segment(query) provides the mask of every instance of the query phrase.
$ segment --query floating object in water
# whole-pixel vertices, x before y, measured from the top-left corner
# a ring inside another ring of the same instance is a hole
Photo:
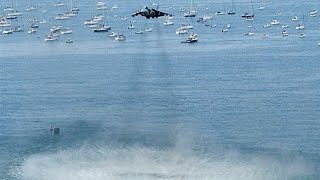
[[[126,37],[122,34],[119,34],[116,38],[115,36],[115,40],[120,41],[126,41]]]
[[[134,33],[136,34],[143,34],[143,31],[139,30]]]
[[[73,39],[69,38],[64,42],[66,43],[70,44],[68,43],[73,43],[74,42]]]
[[[51,126],[50,125],[50,129],[49,129],[51,133],[56,134],[54,135],[59,135],[60,133],[60,128],[55,127]]]
[[[306,35],[302,33],[299,35],[299,38],[304,38]]]
[[[60,128],[54,128],[53,130],[53,134],[58,135],[60,134]]]
[[[292,21],[298,21],[300,19],[296,16],[295,15],[292,19]]]
[[[182,43],[193,43],[198,42],[198,35],[196,33],[192,33],[186,40],[181,42]]]
[[[145,31],[147,32],[151,32],[152,30],[152,28],[146,28]]]

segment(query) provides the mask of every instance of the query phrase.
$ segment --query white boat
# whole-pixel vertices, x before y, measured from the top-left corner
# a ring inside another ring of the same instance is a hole
[[[118,36],[118,33],[112,32],[109,34],[108,33],[108,37],[114,37]]]
[[[111,26],[105,25],[101,25],[93,29],[93,32],[109,32],[107,31],[111,30]]]
[[[231,24],[227,24],[226,27],[228,29],[232,28],[231,27]],[[249,26],[248,25],[248,27],[249,27]]]
[[[210,26],[212,28],[216,28],[217,26],[218,25],[214,24]]]
[[[46,20],[42,20],[38,22],[41,24],[44,24],[48,22]]]
[[[299,36],[299,38],[304,38],[306,35],[303,33],[302,32]]]
[[[276,19],[273,19],[270,24],[273,25],[279,25],[280,23],[280,21]]]
[[[288,36],[288,32],[285,30],[284,29],[281,33],[283,37],[287,37]]]
[[[172,21],[168,19],[167,18],[163,24],[163,25],[167,26],[175,24],[172,22],[174,21]]]
[[[228,32],[229,29],[228,28],[224,28],[220,31],[223,32]]]
[[[251,1],[251,12],[245,12],[241,17],[245,19],[246,20],[250,20],[248,21],[254,20],[254,16],[255,16],[253,4]]]
[[[19,17],[15,16],[8,15],[7,14],[6,19],[11,20],[17,19]]]
[[[214,14],[216,15],[225,15],[225,12],[219,11]]]
[[[189,30],[180,28],[176,30],[176,34],[178,35],[182,34],[186,34],[189,32],[187,31]]]
[[[230,15],[235,15],[237,13],[233,10],[230,10],[230,12],[229,10],[227,14]]]
[[[67,12],[63,15],[69,17],[73,17],[77,15],[79,13],[75,11],[71,11]]]
[[[50,34],[49,35],[48,34],[44,40],[45,41],[54,41],[58,40],[58,36],[54,36]]]
[[[61,35],[66,34],[72,34],[73,32],[71,29],[67,28],[63,29],[60,30]]]
[[[115,40],[120,41],[126,41],[126,37],[122,34],[119,34],[116,38],[115,36]]]
[[[55,19],[56,20],[66,20],[70,19],[70,16],[62,15],[64,14],[60,14],[56,16]]]
[[[86,25],[94,25],[98,23],[99,22],[93,19],[89,19],[91,20],[87,20],[83,23]]]
[[[26,8],[25,11],[32,11],[37,9],[37,7],[35,6],[30,6]]]
[[[96,5],[97,9],[98,10],[106,10],[107,9],[106,4],[105,2],[99,1],[99,3],[98,1]]]
[[[193,1],[191,0],[190,3],[190,10],[184,13],[184,17],[195,17],[197,14],[197,12],[194,7]]]
[[[212,20],[213,18],[213,16],[208,15],[204,15],[202,18],[203,21]]]
[[[18,26],[11,28],[13,31],[14,32],[22,32],[23,30],[24,29],[20,26]]]
[[[33,23],[29,25],[31,26],[29,27],[34,28],[39,28],[39,25],[35,23],[36,24]]]
[[[105,6],[99,6],[98,5],[97,10],[106,10],[108,8]]]
[[[145,30],[146,32],[150,32],[154,29],[150,28],[146,28]]]
[[[28,30],[28,34],[33,34],[37,32],[37,30],[33,28],[31,28]]]
[[[8,15],[7,14],[6,19],[11,20],[13,20],[19,18],[16,16],[12,16]]]
[[[20,12],[15,10],[16,11],[11,12],[6,15],[10,16],[21,16],[23,13]]]
[[[131,29],[135,29],[135,26],[132,24],[131,24],[126,28]]]
[[[136,33],[134,34],[143,34],[144,32],[145,31],[138,30],[134,32]]]
[[[264,28],[269,28],[270,26],[270,24],[266,23],[268,24],[264,24],[263,27]]]
[[[183,25],[179,28],[182,29],[193,29],[193,25],[189,24],[181,24]]]
[[[254,19],[254,17],[248,17],[244,19],[247,21],[253,21]]]
[[[264,6],[260,6],[259,8],[258,6],[258,10],[264,10],[266,8]]]
[[[260,36],[262,37],[260,38],[266,38],[270,37],[266,34],[264,34]]]
[[[100,2],[97,2],[96,6],[99,7],[97,6],[102,6],[106,5],[106,3],[101,1],[99,1]]]
[[[2,32],[2,34],[12,34],[13,32],[13,30],[11,29],[4,29]]]
[[[297,24],[299,25],[296,25],[296,30],[301,30],[305,28],[305,26],[301,24]]]
[[[309,13],[311,17],[315,17],[317,15],[318,11],[316,10],[311,10],[313,11],[309,11],[311,12]]]
[[[182,43],[193,43],[198,42],[198,35],[195,33],[191,33],[186,40],[181,42]]]
[[[61,7],[65,5],[61,2],[58,2],[53,5],[56,7]]]
[[[38,19],[35,18],[28,20],[33,23],[38,23],[40,21]]]
[[[5,7],[4,10],[4,12],[14,11],[15,9],[11,7]]]
[[[6,19],[7,18],[1,18],[0,16],[0,27],[7,27],[11,26],[11,21]]]
[[[253,14],[246,12],[245,14],[240,17],[247,19],[254,18],[254,14]]]
[[[53,32],[62,30],[62,26],[53,26],[50,28],[50,32]]]
[[[73,39],[69,38],[64,42],[67,43],[73,43],[75,41]]]
[[[98,14],[94,16],[93,19],[93,20],[98,21],[102,21],[104,17],[104,15],[102,14]]]
[[[1,23],[0,21],[0,27],[10,27],[11,25],[11,23],[7,22],[9,23]]]
[[[299,17],[298,16],[294,16],[292,19],[292,21],[298,21],[299,19]]]
[[[31,24],[30,27],[33,28],[39,28],[39,25],[37,24]]]
[[[247,32],[249,33],[245,33],[245,36],[252,36],[256,33],[252,32]]]
[[[318,15],[316,14],[310,14],[310,17],[316,17]]]
[[[232,0],[232,10],[229,10],[227,14],[230,15],[235,15],[236,14],[234,1]]]
[[[184,17],[195,17],[197,14],[198,13],[194,10],[190,10],[190,11],[185,12]]]
[[[289,25],[285,24],[281,26],[283,27],[281,28],[289,28]]]

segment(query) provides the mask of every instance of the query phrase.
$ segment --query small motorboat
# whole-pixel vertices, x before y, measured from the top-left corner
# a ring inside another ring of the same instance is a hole
[[[75,41],[73,39],[69,38],[64,42],[66,43],[70,44],[68,43],[73,43]]]
[[[198,42],[198,35],[196,33],[193,33],[189,36],[188,37],[185,41],[180,42],[183,43],[193,43]]]

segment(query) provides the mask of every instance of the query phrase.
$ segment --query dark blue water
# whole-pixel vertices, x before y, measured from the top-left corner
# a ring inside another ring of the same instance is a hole
[[[249,23],[238,17],[215,17],[214,23],[221,27],[228,23],[233,26],[227,34],[221,34],[218,29],[208,28],[194,20],[195,30],[199,35],[199,44],[183,44],[179,42],[186,37],[174,35],[174,31],[186,20],[176,16],[176,26],[167,28],[162,26],[163,18],[147,22],[143,19],[136,18],[138,27],[152,26],[154,32],[140,36],[136,35],[125,28],[128,22],[114,23],[120,21],[110,18],[110,24],[117,30],[126,33],[128,40],[123,43],[116,42],[103,35],[95,35],[83,26],[83,19],[95,13],[89,7],[83,6],[84,12],[71,21],[73,25],[75,43],[70,45],[60,41],[52,43],[44,43],[42,38],[52,24],[47,24],[39,34],[40,38],[29,36],[25,33],[8,36],[0,35],[0,179],[42,180],[47,179],[95,179],[203,179],[290,180],[319,179],[320,163],[320,99],[319,48],[317,44],[319,37],[317,21],[319,17],[308,17],[309,10],[317,7],[315,1],[303,6],[296,3],[274,3],[270,5],[263,3],[255,4],[267,6],[266,10],[256,13],[261,15],[252,23],[256,35],[252,37],[243,37]],[[274,17],[292,24],[291,33],[287,38],[280,37],[281,26],[266,30],[261,27]],[[296,12],[300,17],[305,16],[307,38],[299,39],[291,18]],[[181,6],[167,1],[163,9],[173,12]],[[50,134],[49,129],[51,125],[61,127],[61,133],[58,137]],[[125,14],[123,7],[124,2],[118,2],[120,16]],[[223,8],[223,4],[216,5],[208,3],[212,10]],[[237,7],[241,8],[250,7],[247,3],[238,2]],[[267,32],[271,36],[267,39],[261,39],[260,35]],[[301,11],[289,11],[292,6]],[[283,12],[280,17],[276,16],[277,11]]]

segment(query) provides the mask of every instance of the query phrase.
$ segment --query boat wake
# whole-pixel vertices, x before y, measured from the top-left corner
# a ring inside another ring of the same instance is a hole
[[[128,179],[133,180],[137,179],[142,180],[192,180],[196,179],[201,180],[267,180],[285,179],[287,180],[302,179],[310,179],[311,175],[314,173],[311,166],[301,158],[293,158],[290,160],[280,160],[277,158],[263,155],[259,156],[255,155],[244,155],[238,152],[210,153],[202,153],[193,151],[187,148],[176,147],[167,149],[161,149],[141,147],[137,146],[133,147],[120,147],[104,145],[99,146],[95,145],[85,145],[78,149],[63,150],[55,153],[33,155],[26,159],[21,168],[21,179],[28,180],[67,180],[121,180]]]

